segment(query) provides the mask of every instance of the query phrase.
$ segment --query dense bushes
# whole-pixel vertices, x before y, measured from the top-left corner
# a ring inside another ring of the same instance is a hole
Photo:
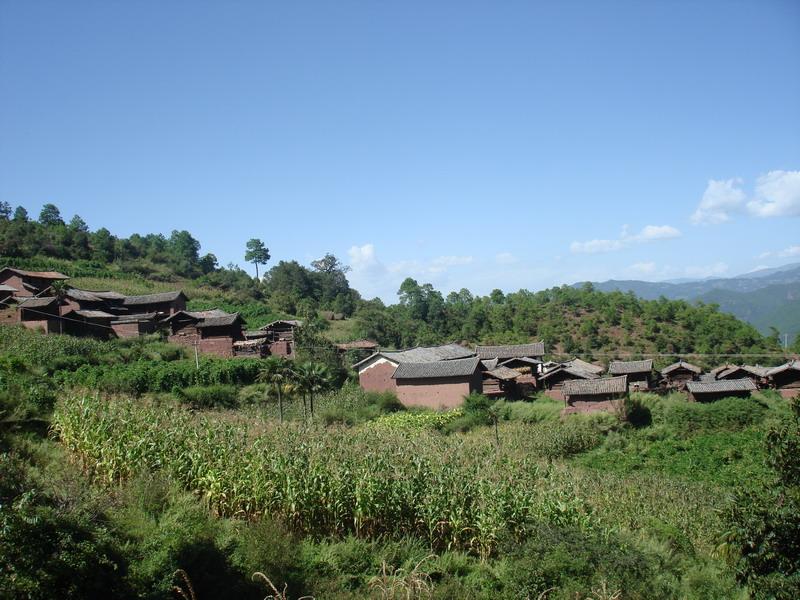
[[[197,409],[226,408],[232,408],[238,405],[238,391],[236,387],[232,385],[218,384],[203,386],[193,386],[178,390],[176,394],[179,399]]]
[[[656,412],[656,420],[665,424],[676,432],[687,433],[705,430],[718,430],[722,429],[737,430],[762,421],[768,408],[763,402],[755,398],[725,398],[712,403],[689,403],[682,399],[677,401],[657,402],[653,405]]]
[[[795,599],[800,597],[800,402],[796,401],[792,405],[793,412],[781,423],[771,429],[767,437],[767,448],[771,479],[765,485],[754,488],[738,488],[735,500],[726,507],[726,519],[729,525],[724,548],[735,567],[738,578],[749,585],[755,598]]]
[[[83,366],[72,373],[57,373],[54,378],[62,384],[78,386],[114,393],[124,393],[139,395],[148,392],[165,392],[193,386],[204,386],[221,384],[242,385],[254,383],[263,362],[257,359],[224,359],[202,358],[197,368],[194,360],[181,360],[169,362],[140,361],[124,364]]]

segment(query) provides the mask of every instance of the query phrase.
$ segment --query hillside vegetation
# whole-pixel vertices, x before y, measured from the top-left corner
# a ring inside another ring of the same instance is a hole
[[[171,598],[173,585],[189,586],[177,570],[185,571],[199,598],[261,598],[272,593],[264,576],[289,598],[538,598],[796,598],[800,587],[796,547],[800,534],[800,482],[797,477],[800,412],[793,416],[787,403],[771,393],[705,405],[687,403],[682,397],[633,396],[624,412],[559,418],[560,405],[544,397],[528,402],[497,402],[471,395],[462,409],[448,413],[404,410],[391,395],[370,394],[350,385],[319,395],[314,422],[306,419],[298,392],[285,385],[286,423],[278,424],[273,387],[259,382],[257,360],[207,358],[197,367],[180,349],[155,339],[101,341],[43,335],[12,326],[0,328],[0,469],[0,597],[50,598],[54,589],[64,597]]]
[[[201,244],[187,231],[175,231],[169,236],[150,234],[118,238],[103,228],[92,232],[78,215],[65,224],[57,207],[47,204],[37,220],[32,220],[21,206],[14,211],[7,205],[0,205],[0,261],[22,268],[60,270],[73,277],[71,285],[88,289],[113,289],[124,293],[137,294],[181,288],[190,296],[189,309],[200,310],[215,307],[242,314],[251,329],[278,318],[298,317],[314,321],[318,310],[332,311],[348,318],[345,322],[317,323],[334,342],[367,337],[386,347],[400,347],[456,341],[471,343],[513,343],[542,339],[554,353],[619,355],[654,354],[767,354],[781,351],[777,336],[763,336],[755,328],[708,305],[661,299],[646,302],[626,292],[601,293],[589,284],[577,290],[566,286],[534,293],[524,290],[507,294],[497,290],[486,296],[475,296],[465,289],[445,295],[431,286],[407,278],[398,289],[398,303],[388,306],[379,300],[365,300],[348,285],[347,267],[330,254],[306,267],[294,261],[282,261],[268,269],[260,281],[235,265],[220,268],[213,253],[200,254]],[[781,362],[777,358],[749,356],[749,362]]]

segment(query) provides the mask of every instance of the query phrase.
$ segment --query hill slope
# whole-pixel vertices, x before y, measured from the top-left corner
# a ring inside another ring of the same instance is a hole
[[[630,291],[644,299],[654,300],[662,296],[671,299],[719,303],[720,309],[752,324],[762,333],[768,334],[773,326],[780,332],[789,334],[790,340],[800,334],[800,262],[781,267],[761,270],[730,278],[712,278],[703,280],[672,282],[650,282],[634,280],[611,280],[593,284],[596,289],[603,291]]]

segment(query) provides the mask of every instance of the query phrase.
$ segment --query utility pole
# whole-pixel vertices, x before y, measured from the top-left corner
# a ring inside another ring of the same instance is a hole
[[[195,339],[194,346],[194,352],[195,356],[196,370],[199,370],[199,364],[198,347],[198,343]]]

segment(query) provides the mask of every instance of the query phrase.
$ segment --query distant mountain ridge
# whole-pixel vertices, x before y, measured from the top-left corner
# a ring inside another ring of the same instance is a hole
[[[663,296],[667,298],[719,304],[720,309],[752,324],[763,333],[770,333],[770,327],[776,327],[781,334],[788,333],[791,340],[800,333],[800,263],[792,263],[781,267],[762,269],[730,278],[712,278],[697,280],[679,280],[656,282],[633,280],[613,280],[591,283],[598,291],[630,291],[642,298],[652,300]],[[574,283],[577,288],[587,282]]]

